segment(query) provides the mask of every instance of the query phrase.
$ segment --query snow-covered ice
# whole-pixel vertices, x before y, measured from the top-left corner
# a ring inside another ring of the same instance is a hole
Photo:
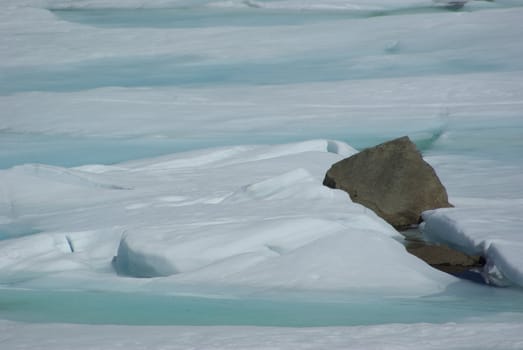
[[[4,283],[16,283],[25,274],[45,271],[47,277],[53,274],[64,275],[76,269],[102,273],[101,282],[91,281],[93,288],[103,288],[108,274],[114,276],[113,289],[119,282],[110,265],[112,257],[116,255],[113,264],[119,274],[136,277],[168,276],[172,283],[199,283],[287,289],[324,290],[355,289],[359,290],[387,288],[391,294],[426,294],[442,290],[455,279],[430,268],[405,252],[400,235],[371,211],[350,201],[346,193],[329,189],[322,185],[325,169],[338,160],[355,152],[349,145],[332,141],[318,140],[294,144],[271,146],[238,146],[191,152],[103,167],[85,166],[71,169],[39,165],[24,165],[1,171],[4,191],[2,227],[28,225],[40,234],[0,242],[2,273]],[[32,282],[28,277],[21,285],[30,286]],[[81,274],[75,273],[74,280],[81,279]]]
[[[486,280],[490,283],[501,286],[513,283],[523,287],[523,243],[521,239],[520,229],[523,223],[523,219],[521,215],[523,211],[523,202],[520,198],[515,200],[493,201],[485,200],[480,203],[470,203],[467,207],[425,212],[423,216],[425,220],[423,227],[425,234],[428,238],[437,242],[449,244],[470,254],[485,256],[488,263],[484,268],[483,274]]]
[[[465,157],[456,155],[427,157],[439,172],[443,182],[449,184],[450,201],[454,204],[455,208],[427,211],[423,215],[425,221],[421,228],[427,238],[432,241],[447,244],[467,253],[485,257],[488,261],[482,272],[486,282],[500,286],[523,285],[523,249],[520,231],[522,226],[523,198],[523,189],[520,185],[523,181],[523,169],[519,156],[515,155],[515,161],[506,162],[507,153],[501,154],[495,152],[497,160],[474,157]],[[510,141],[510,132],[506,137],[502,137],[499,142]]]
[[[523,324],[507,319],[481,323],[415,324],[411,325],[397,324],[360,327],[298,328],[215,327],[144,327],[114,326],[86,326],[55,324],[22,324],[0,321],[0,339],[6,348],[35,349],[108,349],[123,348],[131,350],[138,349],[182,349],[193,348],[216,349],[387,349],[442,349],[491,349],[518,350],[523,346],[520,336],[523,329]]]
[[[43,349],[90,348],[342,348],[484,348],[521,349],[523,264],[520,231],[523,206],[523,84],[522,5],[519,0],[468,1],[462,10],[445,9],[445,2],[429,0],[226,0],[0,0],[0,247],[0,343],[7,348]],[[509,285],[503,289],[474,285],[432,269],[406,252],[400,235],[372,212],[352,202],[345,193],[321,186],[325,171],[333,163],[365,147],[408,133],[441,177],[455,208],[425,213],[424,233],[430,238],[488,258],[484,274],[491,283]],[[257,328],[250,325],[355,326],[315,328]],[[122,326],[63,324],[68,323],[118,323]]]

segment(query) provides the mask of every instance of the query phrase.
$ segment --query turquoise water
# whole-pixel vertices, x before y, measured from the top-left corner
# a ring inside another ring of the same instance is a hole
[[[0,170],[27,163],[39,163],[69,167],[91,164],[113,164],[125,161],[203,148],[241,144],[275,144],[301,141],[319,138],[333,139],[346,142],[357,149],[361,149],[375,145],[390,139],[408,134],[424,155],[451,154],[458,154],[495,160],[506,163],[523,165],[523,125],[523,119],[507,121],[505,126],[502,120],[486,120],[481,122],[476,118],[473,123],[463,122],[424,129],[420,126],[407,132],[401,129],[363,130],[357,127],[343,130],[314,128],[289,131],[283,134],[269,133],[232,133],[226,136],[218,136],[206,135],[201,137],[185,138],[167,137],[163,138],[145,137],[122,138],[114,137],[82,137],[63,135],[28,134],[0,132]]]
[[[174,56],[145,56],[99,59],[65,65],[50,65],[3,69],[0,73],[0,80],[10,83],[0,85],[0,94],[5,95],[22,92],[40,91],[64,92],[116,86],[122,87],[180,86],[195,87],[222,85],[275,85],[385,78],[410,77],[433,75],[484,72],[503,72],[523,69],[523,61],[517,60],[510,65],[473,54],[460,57],[443,57],[416,61],[406,60],[400,55],[388,54],[386,46],[364,54],[355,54],[350,50],[342,49],[338,52],[312,53],[306,56],[280,57],[276,59],[259,61],[254,60],[225,63],[213,61],[204,57]]]
[[[271,9],[250,7],[240,8],[207,8],[185,4],[176,8],[149,9],[145,8],[137,9],[52,9],[51,12],[59,19],[91,26],[107,28],[195,28],[218,27],[263,27],[283,25],[301,25],[327,21],[334,21],[352,19],[367,19],[375,17],[446,13],[454,10],[440,6],[436,6],[428,2],[426,6],[378,10],[352,9],[348,8],[332,10],[324,9],[307,10],[299,9]],[[457,11],[462,12],[470,12],[496,8],[523,6],[519,4],[481,3],[477,2],[475,6],[469,5]]]
[[[433,139],[426,139],[418,143],[418,147],[427,155],[447,154],[468,156],[469,157],[495,160],[506,164],[523,166],[523,127],[523,118],[506,120],[499,118],[476,118],[471,121],[463,120],[450,122],[446,125],[442,126],[438,133],[435,133]]]
[[[98,27],[111,28],[141,27],[146,28],[189,28],[222,27],[262,27],[282,25],[300,25],[326,21],[331,21],[351,19],[361,19],[385,16],[447,12],[446,8],[432,6],[390,10],[291,10],[278,10],[254,8],[213,8],[215,9],[192,7],[164,9],[79,9],[51,10],[59,19]],[[471,11],[467,7],[461,11]]]
[[[17,321],[36,322],[60,322],[90,324],[165,325],[239,325],[307,327],[312,326],[339,326],[428,322],[432,323],[455,322],[469,318],[484,317],[501,313],[523,314],[523,293],[507,290],[484,287],[475,287],[468,292],[474,292],[473,298],[466,294],[467,290],[428,297],[414,298],[384,298],[368,296],[345,296],[346,300],[330,302],[327,295],[316,301],[282,297],[269,299],[246,298],[238,299],[223,299],[131,293],[97,292],[32,291],[24,290],[0,289],[0,318]]]
[[[110,28],[140,27],[147,28],[176,28],[235,27],[263,27],[279,25],[303,25],[303,24],[352,18],[356,18],[373,15],[369,12],[361,13],[334,11],[281,11],[257,9],[222,9],[218,8],[210,10],[203,8],[178,8],[176,9],[111,9],[103,10],[97,9],[67,10],[55,10],[51,12],[60,19],[72,22],[99,27]]]
[[[162,138],[126,138],[82,137],[63,135],[28,134],[16,133],[0,133],[0,170],[17,165],[29,163],[41,163],[68,167],[89,164],[111,164],[128,160],[144,158],[193,149],[208,143],[211,140],[205,140]]]
[[[209,135],[199,138],[180,138],[168,137],[164,138],[142,137],[125,138],[95,137],[82,137],[63,135],[28,134],[14,133],[0,133],[0,169],[5,169],[18,165],[30,163],[39,163],[60,166],[71,167],[89,164],[113,164],[130,160],[145,158],[209,147],[224,146],[239,144],[274,144],[301,141],[319,138],[329,138],[347,142],[352,146],[360,149],[377,144],[393,137],[404,136],[396,130],[371,133],[358,130],[326,130],[319,133],[312,129],[308,131],[299,130],[294,133],[279,134],[269,133],[251,133],[247,135],[243,132],[232,135],[214,137]],[[421,150],[427,150],[433,147],[440,129],[428,129],[410,134]]]

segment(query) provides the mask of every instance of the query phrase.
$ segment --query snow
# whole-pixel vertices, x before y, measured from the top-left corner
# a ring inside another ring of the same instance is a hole
[[[516,161],[507,162],[506,157],[517,150],[492,151],[496,146],[492,142],[482,141],[484,153],[491,153],[496,159],[486,159],[475,157],[464,157],[460,155],[426,157],[433,164],[443,183],[447,184],[450,202],[454,204],[455,208],[433,210],[423,213],[425,222],[421,227],[425,236],[433,241],[450,245],[467,253],[484,256],[488,262],[483,271],[484,279],[493,285],[505,286],[513,284],[521,286],[523,282],[523,247],[521,241],[520,229],[523,223],[521,215],[523,208],[523,189],[520,185],[523,181],[522,163],[516,155]],[[500,136],[499,144],[519,145],[510,141],[512,135],[508,132]],[[468,139],[463,140],[458,136],[456,142],[467,143]],[[443,142],[453,143],[451,134],[448,140],[444,138]],[[520,130],[516,129],[514,135],[520,135]]]
[[[351,202],[346,193],[322,186],[325,170],[334,162],[355,152],[350,146],[336,141],[317,140],[293,144],[272,146],[237,146],[190,152],[119,164],[105,168],[85,166],[71,169],[38,165],[24,165],[0,172],[3,184],[11,193],[1,202],[9,211],[3,219],[5,227],[25,222],[42,233],[0,242],[2,274],[6,283],[14,283],[24,274],[31,276],[40,270],[50,277],[54,274],[66,276],[65,272],[88,271],[90,286],[103,289],[108,275],[115,280],[111,288],[117,288],[120,279],[108,265],[115,254],[113,265],[120,275],[138,277],[166,277],[170,284],[198,284],[291,290],[378,290],[386,286],[391,294],[420,295],[444,289],[456,279],[432,269],[406,253],[398,233],[369,210]],[[39,276],[34,282],[30,276],[22,282],[25,287],[40,283],[43,277]],[[127,279],[121,289],[129,288]],[[75,273],[75,284],[81,273]]]
[[[325,20],[302,25],[248,26],[220,26],[197,28],[112,27],[107,28],[67,21],[59,15],[37,7],[38,2],[30,7],[17,5],[1,14],[0,76],[10,84],[2,84],[0,102],[4,114],[0,121],[0,128],[15,133],[45,133],[54,135],[141,136],[183,139],[187,141],[206,139],[211,147],[233,136],[240,143],[252,143],[271,135],[271,143],[318,138],[317,134],[355,144],[350,138],[372,134],[376,124],[382,125],[380,139],[418,133],[429,133],[445,126],[449,119],[497,118],[510,120],[519,118],[522,96],[522,50],[518,35],[523,31],[520,8],[499,9],[451,13],[442,17],[440,12],[417,15],[393,15],[373,18]],[[128,71],[151,69],[147,77],[136,79]],[[409,6],[410,1],[377,1],[380,5]],[[89,2],[62,2],[89,7]],[[131,3],[117,2],[122,6],[132,7]],[[215,71],[225,72],[217,78]],[[135,14],[134,23],[141,17]]]
[[[425,222],[422,229],[427,237],[435,241],[452,245],[461,250],[471,254],[484,256],[488,262],[483,273],[486,280],[495,285],[505,285],[513,283],[523,287],[523,245],[521,241],[519,230],[523,224],[523,219],[520,214],[523,209],[523,202],[520,198],[491,204],[487,199],[485,203],[471,204],[464,208],[454,208],[446,210],[441,209],[423,213]]]
[[[28,349],[107,349],[124,348],[129,350],[140,349],[183,349],[194,348],[217,349],[375,349],[391,348],[405,350],[412,349],[467,349],[521,349],[523,345],[521,338],[523,324],[514,322],[507,316],[506,319],[476,323],[416,324],[411,325],[397,324],[357,327],[301,328],[238,327],[150,327],[65,325],[61,324],[23,324],[0,321],[0,340],[6,348]]]
[[[469,1],[461,11],[451,11],[432,0],[270,0],[229,1],[193,0],[0,0],[0,293],[0,343],[7,348],[43,349],[136,348],[390,348],[411,349],[522,348],[521,289],[523,282],[520,229],[523,193],[522,121],[523,87],[521,2],[515,0]],[[430,239],[488,257],[483,273],[492,284],[509,286],[503,289],[474,285],[432,269],[406,252],[399,234],[371,211],[351,202],[346,193],[322,187],[323,176],[330,165],[364,147],[408,133],[441,177],[456,208],[425,213],[424,232]],[[251,327],[246,325],[317,325],[360,326],[315,328]],[[270,308],[303,321],[274,320]],[[260,318],[240,318],[239,309],[258,310]],[[188,327],[191,316],[215,327]],[[181,326],[146,327],[142,324],[177,324]],[[310,298],[319,305],[292,303]],[[180,312],[176,322],[165,314]],[[257,304],[252,297],[271,299]],[[103,323],[97,326],[71,323]]]

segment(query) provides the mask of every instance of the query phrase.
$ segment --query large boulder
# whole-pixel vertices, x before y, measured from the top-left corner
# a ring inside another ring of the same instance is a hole
[[[353,201],[361,204],[371,209],[397,229],[401,230],[420,223],[422,211],[453,206],[449,203],[446,190],[438,178],[433,168],[425,162],[414,144],[409,138],[405,136],[362,151],[350,157],[335,163],[327,172],[323,184],[332,188],[342,189],[348,193]]]

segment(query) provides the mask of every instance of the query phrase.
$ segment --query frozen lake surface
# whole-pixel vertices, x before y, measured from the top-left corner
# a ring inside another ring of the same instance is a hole
[[[523,86],[522,3],[513,0],[469,1],[462,10],[452,10],[428,0],[229,1],[1,0],[0,27],[0,327],[0,342],[13,349],[109,348],[129,337],[128,349],[169,347],[248,348],[369,348],[397,344],[401,349],[465,348],[521,348],[523,325],[523,241],[519,236],[523,206]],[[504,288],[470,283],[434,270],[405,251],[401,236],[373,213],[350,201],[347,195],[320,185],[329,165],[364,148],[401,135],[409,135],[442,179],[456,208],[426,214],[425,234],[432,240],[487,257],[489,264],[482,272],[487,282]]]

